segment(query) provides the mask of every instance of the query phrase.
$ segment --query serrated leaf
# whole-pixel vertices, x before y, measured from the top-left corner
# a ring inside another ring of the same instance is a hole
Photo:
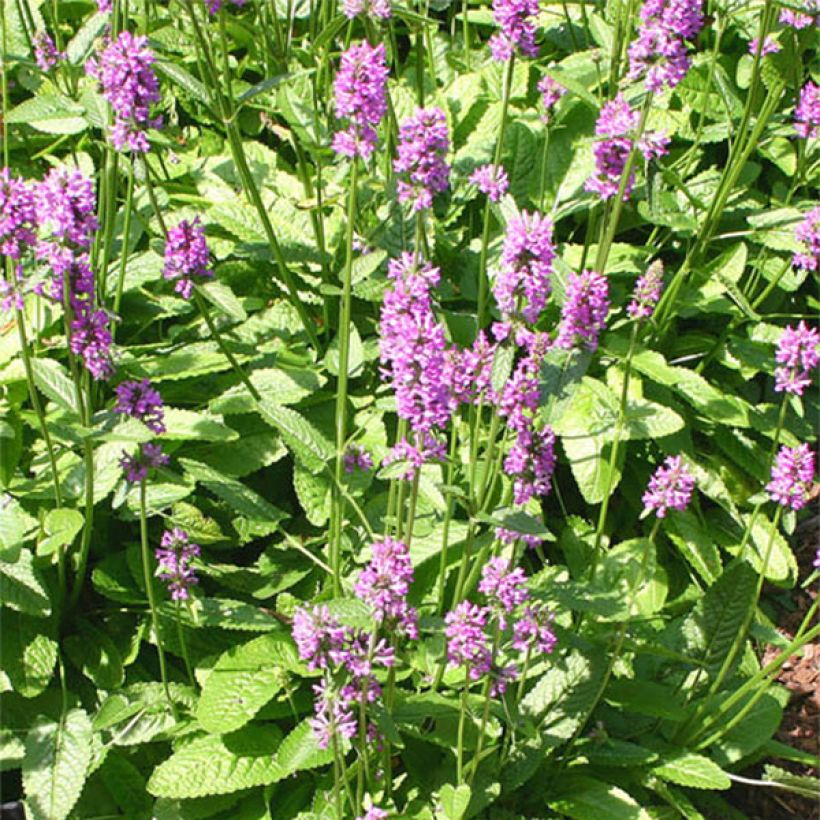
[[[669,517],[665,524],[666,533],[679,550],[685,559],[705,582],[711,584],[718,578],[722,570],[722,565],[717,548],[708,533],[691,510],[686,510]]]
[[[81,621],[78,625],[78,633],[67,637],[63,643],[66,652],[76,667],[91,680],[101,690],[107,691],[119,687],[123,681],[124,673],[122,660],[119,650],[107,632],[101,630],[86,621]]]
[[[228,316],[237,321],[243,322],[247,320],[247,314],[240,301],[229,287],[225,283],[213,280],[198,286],[199,290],[211,303]]]
[[[110,21],[110,14],[97,12],[86,20],[68,44],[65,50],[68,61],[73,65],[79,65],[84,63],[89,54],[96,39],[103,34]]]
[[[586,777],[576,775],[562,778],[561,785],[562,795],[557,799],[548,799],[548,806],[562,814],[578,820],[650,820],[651,816],[631,795],[619,787]]]
[[[315,526],[320,527],[324,526],[329,519],[331,507],[332,484],[328,477],[322,473],[314,474],[302,466],[299,461],[294,465],[293,478],[294,488],[300,503],[309,522]]]
[[[292,730],[282,743],[276,753],[274,761],[279,770],[277,779],[281,780],[298,772],[329,764],[333,759],[332,748],[322,749],[318,746],[317,740],[308,720],[305,720]]]
[[[653,767],[652,772],[662,779],[684,786],[700,789],[724,790],[730,788],[732,782],[718,765],[706,757],[689,752],[682,752],[671,757],[667,757],[664,762]]]
[[[181,458],[179,462],[186,472],[196,481],[203,484],[212,492],[231,506],[236,511],[254,521],[259,521],[269,523],[275,523],[287,517],[285,513],[274,506],[239,481],[223,474],[206,464],[189,459]]]
[[[32,820],[64,820],[70,813],[81,793],[91,758],[92,726],[87,714],[81,709],[71,709],[58,724],[45,719],[38,721],[28,733],[25,743],[25,756],[22,765],[27,814]]]
[[[334,455],[333,445],[309,422],[300,414],[290,408],[279,405],[264,399],[258,405],[263,418],[278,430],[285,444],[295,457],[301,461],[308,470],[319,472]]]
[[[24,124],[44,133],[69,135],[80,133],[88,127],[88,123],[85,118],[83,107],[69,98],[55,94],[43,94],[23,101],[8,113],[6,121],[10,124]]]
[[[35,358],[32,362],[35,382],[39,390],[43,392],[48,398],[72,414],[78,417],[75,386],[62,365],[53,360],[44,358]]]
[[[777,783],[794,793],[816,800],[820,800],[820,779],[804,775],[799,775],[770,764],[765,764],[763,778],[765,782]]]
[[[160,606],[160,610],[170,621],[178,617],[186,626],[203,628],[212,627],[235,631],[262,632],[281,630],[280,622],[258,606],[225,598],[197,597],[189,606],[181,609],[178,616],[173,602],[165,601]]]
[[[170,757],[154,769],[147,786],[149,793],[157,797],[186,799],[231,793],[276,782],[282,778],[282,765],[276,762],[275,755],[282,739],[281,730],[271,724],[244,728],[224,736],[210,735],[195,738],[180,745]]]
[[[206,679],[198,704],[196,714],[198,720],[207,731],[222,734],[236,730],[252,719],[256,712],[280,691],[288,679],[284,671],[298,668],[298,656],[291,637],[280,634],[265,635],[233,648],[222,654]]]
[[[232,441],[238,439],[238,433],[224,423],[221,416],[213,415],[170,407],[166,407],[165,412],[165,422],[166,430],[163,434],[163,438],[175,440]]]
[[[321,388],[326,380],[311,370],[281,367],[254,369],[249,375],[250,380],[264,400],[281,405],[295,404]],[[245,385],[240,384],[231,388],[212,400],[210,406],[213,411],[226,414],[236,414],[252,412],[256,406],[256,402]]]
[[[29,549],[22,549],[16,561],[11,562],[0,559],[0,605],[37,617],[48,617],[51,612],[51,605],[47,590],[38,571],[33,564],[33,557]]]
[[[497,347],[493,360],[491,374],[491,385],[493,390],[500,395],[512,372],[515,350],[511,345],[501,345]]]
[[[47,514],[44,523],[44,529],[47,537],[41,540],[37,546],[37,555],[48,555],[72,544],[75,538],[82,528],[84,523],[84,516],[79,510],[67,508],[56,508]]]
[[[165,76],[193,97],[206,105],[210,105],[210,96],[207,87],[177,63],[161,60],[154,64],[157,70],[160,74]]]
[[[2,634],[0,641],[0,667],[7,675],[14,690],[26,698],[32,698],[42,693],[47,687],[52,677],[57,658],[57,642],[44,632],[43,621],[34,619],[12,610],[3,613],[0,623]]]

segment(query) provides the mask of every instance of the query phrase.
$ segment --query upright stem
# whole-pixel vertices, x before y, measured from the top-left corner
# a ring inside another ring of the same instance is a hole
[[[196,682],[191,662],[186,639],[180,616],[180,602],[177,598],[175,602],[175,616],[178,638],[185,665],[188,678],[192,687],[196,688]]]
[[[335,473],[336,485],[334,489],[333,504],[332,535],[330,549],[330,563],[333,570],[333,582],[335,594],[339,594],[341,590],[341,535],[344,506],[342,496],[338,489],[342,482],[344,450],[347,438],[347,404],[352,288],[352,273],[354,226],[356,207],[358,172],[358,160],[354,157],[351,164],[350,185],[348,196],[346,240],[346,255],[339,312],[339,361],[335,416],[336,428],[336,456]]]
[[[461,785],[464,781],[463,761],[464,745],[463,743],[465,719],[467,710],[467,702],[469,691],[469,685],[470,681],[469,674],[469,670],[465,668],[465,677],[463,687],[461,694],[461,699],[457,738],[457,747],[456,751],[457,759],[457,775],[456,780],[458,785]]]
[[[437,614],[443,615],[446,581],[450,525],[453,514],[453,499],[452,486],[455,476],[455,459],[457,454],[458,434],[458,428],[455,416],[451,421],[451,431],[446,480],[447,489],[445,493],[446,505],[445,519],[443,524],[442,545],[440,554]]]
[[[171,696],[167,676],[166,663],[159,626],[157,608],[150,561],[150,554],[148,542],[147,525],[146,480],[142,479],[139,486],[141,555],[143,568],[143,576],[150,609],[152,625],[156,642],[158,653],[161,677],[166,696],[175,720],[177,719],[176,706]]]
[[[120,264],[117,281],[113,307],[114,313],[119,316],[129,253],[129,240],[133,203],[135,176],[133,162],[128,163],[128,180],[127,184]],[[113,324],[112,333],[116,332],[117,325]]]

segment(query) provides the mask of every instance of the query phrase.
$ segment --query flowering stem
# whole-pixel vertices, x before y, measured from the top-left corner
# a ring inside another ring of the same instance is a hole
[[[129,240],[134,193],[135,177],[133,162],[128,164],[128,180],[126,192],[126,196],[120,264],[117,281],[113,309],[115,314],[119,315],[124,287],[126,269],[129,252]],[[116,332],[117,326],[114,322],[112,329],[112,337]]]
[[[110,145],[106,145],[106,161],[103,182],[102,212],[100,221],[103,227],[102,234],[102,259],[99,265],[100,253],[99,233],[94,249],[92,267],[98,270],[99,280],[99,300],[102,304],[107,292],[107,277],[112,248],[115,224],[117,189],[117,176],[119,157]]]
[[[175,617],[178,637],[189,681],[192,687],[196,688],[196,681],[193,672],[186,639],[180,616],[180,602],[177,598],[175,602]]]
[[[489,237],[491,202],[487,196],[484,210],[482,240],[479,265],[478,282],[478,294],[477,321],[479,329],[484,326],[488,295],[487,264]],[[502,92],[502,110],[498,138],[496,142],[493,162],[497,167],[500,163],[503,150],[505,132],[509,110],[509,102],[515,62],[514,54],[507,63]]]
[[[140,535],[143,575],[151,616],[151,620],[158,652],[161,678],[167,699],[175,721],[177,717],[176,707],[170,693],[167,675],[165,656],[160,633],[153,579],[150,567],[150,553],[148,543],[147,524],[146,479],[141,479],[139,486],[140,526]]]
[[[633,322],[629,346],[624,366],[625,370],[619,405],[619,411],[611,446],[605,492],[601,505],[595,533],[590,579],[594,578],[595,573],[600,556],[600,549],[608,511],[619,450],[620,440],[625,422],[632,361],[637,341],[639,329],[639,322]]]
[[[419,490],[420,470],[416,470],[412,483],[408,509],[407,519],[403,528],[399,535],[399,540],[403,540],[409,548],[412,541]]]
[[[544,144],[541,163],[541,171],[539,189],[539,209],[543,211],[545,204],[545,195],[547,171],[550,136],[550,127],[546,124],[545,133]]]
[[[458,431],[455,417],[451,423],[451,430],[446,479],[447,490],[445,495],[446,501],[446,510],[442,536],[442,544],[440,556],[437,612],[439,616],[443,614],[444,604],[450,525],[453,513],[453,499],[452,486],[454,479],[455,465],[458,443]]]
[[[626,191],[638,153],[638,144],[644,133],[654,95],[653,92],[649,92],[646,97],[641,111],[640,118],[620,180],[619,187],[614,199],[611,213],[606,221],[602,238],[596,257],[595,270],[604,274],[606,264],[620,219],[623,208]]]
[[[359,763],[357,774],[356,808],[358,813],[361,813],[363,802],[365,781],[370,784],[370,775],[368,757],[367,721],[366,712],[366,695],[368,683],[365,679],[362,685],[362,689],[359,699]],[[375,632],[371,639],[371,644],[375,636]]]
[[[483,693],[484,702],[476,749],[475,753],[470,763],[470,770],[467,780],[468,785],[471,785],[475,777],[481,758],[484,738],[489,716],[492,699],[490,695],[491,685],[491,678],[489,672],[483,688]],[[491,654],[494,663],[501,635],[500,623],[496,622],[494,631]]]
[[[346,258],[343,272],[342,293],[339,308],[339,357],[335,415],[336,439],[335,486],[334,485],[330,553],[330,562],[333,572],[333,585],[335,594],[341,594],[341,535],[344,506],[340,490],[344,467],[344,451],[347,438],[347,404],[351,314],[351,303],[354,224],[355,217],[358,174],[358,160],[354,157],[351,163],[348,198],[346,236]]]
[[[467,710],[467,703],[469,688],[469,669],[465,667],[465,679],[461,694],[461,702],[457,738],[457,747],[456,751],[457,759],[457,774],[456,779],[458,786],[464,782],[463,761],[463,757],[464,747],[463,743],[465,718]]]

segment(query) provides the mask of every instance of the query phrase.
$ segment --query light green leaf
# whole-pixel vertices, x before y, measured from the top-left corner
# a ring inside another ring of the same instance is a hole
[[[65,50],[68,61],[73,65],[82,65],[89,55],[96,39],[103,34],[110,21],[110,15],[106,13],[95,13],[86,20],[68,44]]]
[[[712,539],[691,510],[680,511],[666,518],[664,527],[667,534],[686,560],[707,584],[713,583],[719,576],[722,571],[722,565],[719,552]]]
[[[8,113],[7,122],[11,124],[24,124],[44,133],[55,134],[76,134],[85,130],[88,126],[82,106],[66,97],[55,94],[44,94],[23,101]]]
[[[1,637],[0,642],[0,667],[7,675],[14,690],[26,698],[32,698],[42,693],[50,683],[57,658],[57,642],[45,633],[42,620],[32,618],[12,610],[5,611],[0,622]]]
[[[27,549],[22,549],[16,561],[10,562],[0,559],[0,605],[37,617],[48,617],[51,612],[51,605],[47,590],[41,578],[38,570],[34,567],[32,553]]]
[[[278,430],[284,442],[295,458],[299,459],[307,469],[317,473],[335,455],[333,446],[315,427],[296,411],[264,399],[259,404],[259,409],[264,419]]]
[[[265,632],[281,630],[282,626],[278,620],[259,607],[243,602],[224,598],[198,597],[189,606],[180,610],[179,617],[182,623],[191,627],[218,627],[222,629],[253,632]],[[167,601],[160,605],[160,611],[171,620],[177,618],[176,607],[172,602]]]
[[[79,415],[77,410],[75,386],[62,365],[53,360],[44,358],[34,358],[32,363],[36,385],[48,398],[75,416]]]
[[[311,370],[282,367],[255,369],[249,375],[250,381],[261,395],[264,401],[284,405],[294,404],[321,388],[326,380]],[[210,402],[210,407],[213,411],[230,415],[252,412],[256,406],[256,402],[245,385],[239,384],[229,389]]]
[[[197,286],[200,291],[211,303],[228,316],[236,321],[242,322],[248,319],[247,314],[240,301],[229,287],[225,284],[216,280],[213,280]]]
[[[443,786],[439,791],[439,798],[446,820],[461,820],[466,811],[471,799],[471,790],[469,786],[465,784],[461,784],[457,788],[448,783]]]
[[[67,508],[57,508],[49,512],[45,517],[44,527],[47,537],[40,541],[37,546],[37,555],[48,555],[72,544],[76,536],[82,528],[84,523],[84,516],[79,510]]]
[[[300,503],[310,523],[321,528],[329,519],[331,508],[332,482],[324,473],[313,474],[297,461],[294,466],[293,477],[294,488]]]
[[[286,670],[298,668],[298,657],[292,640],[289,636],[281,634],[267,634],[232,648],[222,654],[205,681],[196,711],[197,719],[207,731],[222,734],[236,730],[246,724],[284,685],[287,679]]]
[[[724,790],[730,788],[731,782],[729,778],[718,765],[706,757],[689,752],[682,752],[673,756],[666,758],[664,762],[653,767],[653,773],[665,780],[687,787],[701,789]]]
[[[234,441],[238,438],[238,433],[225,424],[221,416],[207,414],[171,407],[165,407],[165,422],[166,430],[162,437],[173,440]]]
[[[315,735],[307,719],[295,727],[284,740],[277,751],[275,757],[275,762],[279,769],[278,781],[298,772],[315,768],[329,764],[333,759],[332,748],[322,749],[318,746]]]
[[[578,820],[650,820],[651,816],[631,795],[619,787],[583,776],[569,776],[562,779],[560,784],[562,796],[557,799],[548,800],[549,807],[562,814]]]
[[[26,798],[27,816],[34,820],[64,820],[70,813],[82,790],[91,758],[92,727],[87,714],[81,709],[71,709],[58,724],[45,719],[38,721],[28,733],[25,743],[25,757],[23,763],[23,782]]]

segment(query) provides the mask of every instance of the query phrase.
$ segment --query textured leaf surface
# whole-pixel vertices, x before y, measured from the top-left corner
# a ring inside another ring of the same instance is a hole
[[[731,786],[731,781],[718,765],[706,757],[692,753],[682,753],[665,760],[662,764],[655,766],[652,771],[660,777],[676,784],[693,788],[722,790],[727,789]]]
[[[616,786],[586,777],[569,777],[560,784],[565,795],[556,800],[549,800],[549,805],[552,809],[577,820],[650,820],[651,815],[627,792]]]
[[[62,820],[68,816],[79,797],[83,787],[91,757],[92,726],[87,714],[81,709],[71,709],[61,722],[41,721],[35,724],[26,736],[23,766],[23,778],[28,816],[33,820]]]
[[[37,617],[46,617],[50,614],[51,608],[49,596],[38,571],[34,566],[31,551],[23,548],[15,562],[0,560],[0,605]]]

